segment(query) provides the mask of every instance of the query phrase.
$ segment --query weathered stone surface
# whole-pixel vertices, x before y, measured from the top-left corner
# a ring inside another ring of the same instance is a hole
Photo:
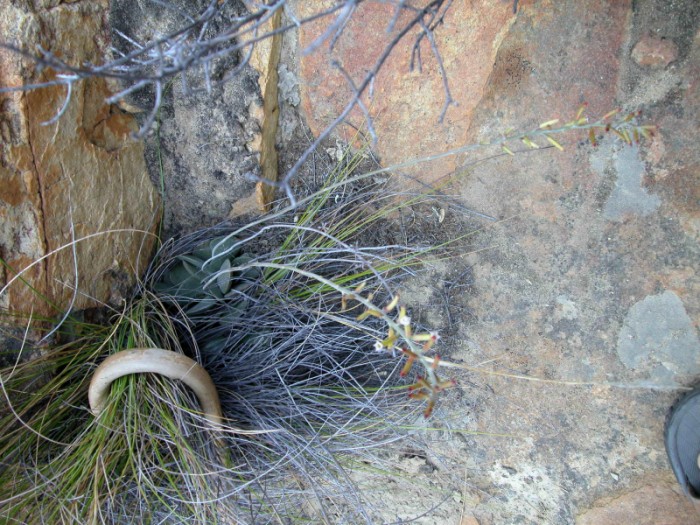
[[[379,140],[376,148],[385,165],[394,164],[408,159],[441,152],[465,143],[474,108],[483,95],[491,73],[494,59],[515,18],[510,5],[488,0],[455,0],[435,35],[436,43],[446,71],[452,96],[457,105],[449,107],[442,124],[439,119],[445,99],[441,75],[427,38],[423,38],[420,45],[422,73],[416,68],[410,72],[411,50],[420,28],[415,29],[399,43],[387,60],[374,83],[373,98],[365,97]],[[352,96],[352,90],[342,73],[330,62],[337,59],[358,86],[399,30],[409,19],[408,13],[402,14],[391,33],[386,32],[395,11],[390,3],[367,2],[360,5],[335,45],[334,52],[329,51],[328,42],[300,59],[302,107],[312,130],[317,134],[343,111]],[[405,170],[411,174],[421,173],[422,180],[430,182],[455,170],[455,158],[448,158],[432,163],[427,174],[424,166]],[[299,38],[299,49],[307,49],[322,35],[330,22],[325,18],[302,27]],[[334,2],[326,0],[318,2],[295,2],[296,15],[301,19],[331,6]],[[361,111],[356,109],[348,121],[361,128],[365,118]],[[511,74],[521,76],[527,67],[517,61]],[[351,137],[355,131],[347,130]],[[413,2],[422,5],[426,2]]]
[[[166,235],[189,231],[219,222],[229,215],[256,213],[255,178],[260,175],[258,160],[260,143],[262,103],[256,83],[257,73],[248,65],[238,70],[241,58],[237,53],[225,53],[210,66],[211,89],[208,93],[203,65],[195,65],[187,72],[187,86],[177,76],[166,91],[158,122],[158,132],[146,137],[146,155],[152,178],[163,185],[165,199],[164,228]],[[185,19],[179,13],[195,18],[210,4],[209,0],[171,0],[167,9],[162,3],[137,0],[113,0],[111,4],[110,24],[134,41],[143,43],[152,41],[155,35],[164,35],[182,28]],[[209,22],[206,36],[210,38],[224,33],[230,20],[242,12],[241,2],[225,2],[217,15]],[[130,102],[145,109],[152,107],[153,97],[150,90],[143,90]],[[127,50],[131,48],[115,34],[112,38]]]
[[[674,479],[669,479],[667,472],[657,472],[655,477],[649,476],[645,479],[647,483],[634,490],[620,494],[614,494],[597,501],[591,509],[581,513],[576,520],[576,525],[618,525],[632,522],[636,525],[685,525],[700,521],[700,505],[696,509],[692,502],[683,494]]]
[[[75,85],[65,112],[54,124],[43,125],[56,115],[66,98],[66,89],[60,86],[0,96],[0,129],[2,136],[0,151],[0,255],[12,269],[21,270],[36,262],[22,277],[62,308],[68,307],[75,285],[79,290],[72,307],[83,308],[116,299],[144,268],[153,245],[152,233],[157,221],[158,198],[147,172],[142,144],[133,141],[130,134],[138,128],[131,116],[103,102],[110,93],[102,79],[91,79]],[[109,40],[106,18],[108,2],[15,2],[3,0],[0,4],[0,35],[34,53],[39,44],[68,63],[80,65],[88,61],[100,62]],[[51,70],[40,71],[33,63],[4,49],[0,53],[0,85],[14,86],[50,80],[54,77]],[[21,311],[42,310],[42,305],[24,284],[17,282],[0,297],[2,306]],[[65,247],[73,237],[77,239],[97,235],[75,245],[75,253]],[[0,282],[6,283],[14,273],[5,270]]]
[[[430,426],[456,431],[430,450],[443,462],[445,475],[464,472],[463,486],[478,490],[483,497],[468,509],[481,525],[591,523],[692,523],[699,521],[678,490],[666,458],[663,439],[664,419],[681,392],[677,385],[697,384],[700,349],[697,342],[700,323],[700,150],[697,146],[697,123],[700,119],[700,4],[694,0],[594,1],[519,1],[520,10],[503,35],[492,57],[482,53],[488,71],[472,108],[457,108],[469,116],[461,136],[467,144],[509,129],[528,129],[549,118],[569,119],[585,100],[589,116],[601,115],[615,107],[643,110],[642,121],[659,126],[653,139],[630,148],[607,136],[594,148],[581,135],[560,136],[566,151],[531,151],[515,144],[516,156],[503,155],[485,162],[490,150],[455,161],[454,167],[469,169],[467,176],[453,180],[450,193],[462,195],[459,204],[500,219],[499,223],[480,222],[474,225],[473,253],[445,264],[424,286],[435,290],[443,273],[445,282],[471,268],[470,294],[450,296],[452,310],[468,312],[453,323],[455,345],[447,359],[477,367],[467,375],[454,374],[463,389],[447,393]],[[677,58],[664,69],[639,65],[632,55],[635,44],[649,34],[677,45]],[[321,64],[312,72],[300,71],[308,83],[304,104],[312,123],[334,92]],[[422,122],[405,121],[389,153],[400,157],[428,138]],[[382,108],[395,119],[419,110],[424,103],[439,112],[441,88],[438,84],[403,105]],[[473,27],[483,18],[471,19],[470,7],[457,4],[462,26]],[[434,317],[445,301],[439,294],[420,308]],[[462,215],[459,208],[444,200],[448,220]],[[467,49],[456,30],[448,46]],[[361,48],[372,49],[370,30],[366,32]],[[433,167],[425,164],[423,180],[431,180]],[[507,12],[512,2],[492,2]],[[484,368],[493,368],[505,375],[490,375]],[[396,160],[384,155],[384,164]],[[443,144],[436,139],[435,153]]]
[[[678,58],[678,49],[674,42],[670,40],[658,38],[647,35],[638,41],[632,50],[631,56],[636,63],[641,66],[648,66],[654,68],[663,68]]]
[[[584,4],[579,2],[554,2],[522,3],[517,20],[498,49],[488,84],[470,125],[469,141],[491,137],[513,125],[518,129],[526,129],[548,119],[558,117],[565,119],[573,115],[582,103],[588,103],[587,113],[592,116],[604,114],[615,106],[615,91],[610,88],[618,82],[622,47],[624,43],[631,3],[626,0],[617,2],[596,1]]]
[[[630,369],[643,368],[651,370],[652,378],[660,384],[666,381],[670,382],[676,377],[689,376],[690,381],[700,373],[700,342],[696,330],[686,312],[682,303],[676,294],[669,290],[661,294],[648,296],[633,305],[629,310],[618,336],[617,351],[621,362]]]
[[[667,493],[674,484],[663,445],[663,420],[679,392],[662,390],[696,382],[700,355],[697,336],[700,309],[696,218],[698,179],[687,172],[697,165],[698,154],[691,146],[697,114],[697,31],[700,15],[696,2],[677,3],[672,14],[667,2],[662,2],[599,2],[526,3],[499,51],[491,81],[474,115],[472,132],[486,136],[506,127],[521,129],[551,117],[567,118],[583,100],[589,101],[589,115],[599,115],[616,106],[644,110],[643,119],[660,127],[653,141],[630,147],[606,138],[595,149],[577,137],[563,137],[565,153],[526,153],[480,165],[458,186],[468,207],[501,218],[514,218],[485,231],[481,239],[486,250],[467,259],[473,265],[478,295],[467,303],[477,321],[461,332],[469,344],[454,357],[473,363],[499,358],[506,370],[555,381],[550,385],[503,378],[483,378],[498,395],[477,397],[479,429],[520,436],[513,440],[479,440],[477,448],[502,500],[477,509],[476,517],[493,516],[487,523],[513,522],[520,514],[523,523],[571,523],[582,509],[600,507],[593,516],[626,512],[625,517],[609,523],[672,523],[676,514],[691,522],[687,504],[677,495]],[[639,66],[630,56],[630,48],[649,30],[680,43],[674,76]],[[500,72],[515,49],[530,69],[513,90]],[[501,482],[496,461],[512,466],[519,473],[534,473],[531,485],[512,474]],[[666,489],[640,489],[661,473],[666,472]],[[601,386],[568,386],[556,381],[590,382]],[[647,505],[621,504],[617,497],[630,502],[648,498]],[[586,523],[608,523],[591,517]],[[674,514],[672,500],[680,505]]]

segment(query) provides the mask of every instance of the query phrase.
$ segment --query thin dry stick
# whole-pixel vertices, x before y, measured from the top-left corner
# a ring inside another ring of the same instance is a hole
[[[174,77],[181,77],[183,91],[190,91],[185,73],[194,69],[202,69],[204,88],[210,92],[213,84],[211,76],[212,64],[219,58],[241,52],[245,53],[238,65],[220,81],[225,81],[239,73],[248,62],[256,43],[308,23],[332,16],[334,20],[326,29],[304,52],[309,54],[328,42],[331,51],[363,0],[344,0],[303,19],[295,18],[286,0],[279,0],[268,5],[246,1],[249,12],[227,19],[227,28],[218,35],[208,36],[208,29],[218,17],[226,16],[227,2],[211,0],[201,14],[196,16],[180,13],[186,22],[183,26],[162,37],[146,43],[138,42],[126,35],[118,33],[133,49],[127,52],[112,49],[118,57],[102,65],[75,66],[67,63],[51,52],[40,47],[37,55],[15,43],[3,42],[0,46],[35,62],[42,68],[51,68],[58,73],[54,80],[12,87],[0,88],[0,92],[23,91],[61,85],[66,86],[65,101],[54,117],[44,124],[53,123],[62,116],[72,96],[74,84],[87,78],[100,77],[121,81],[125,88],[109,98],[107,103],[115,103],[135,92],[150,86],[154,92],[154,101],[136,136],[140,139],[149,131],[155,121],[165,88]],[[409,5],[403,0],[396,0],[394,13],[388,23],[388,32],[394,31],[402,12],[412,13],[412,17],[389,42],[371,69],[358,84],[341,67],[341,71],[351,89],[352,96],[341,113],[311,144],[279,183],[262,179],[256,180],[282,190],[293,205],[297,202],[292,190],[291,182],[301,167],[311,155],[356,106],[365,114],[372,139],[376,140],[372,118],[361,98],[371,89],[380,70],[398,43],[416,27],[422,28],[413,46],[418,51],[421,39],[427,38],[438,65],[445,94],[445,101],[439,120],[443,120],[449,106],[454,103],[449,87],[447,75],[433,34],[452,5],[452,0],[432,0],[420,9]],[[290,17],[292,23],[262,34],[258,31],[272,18],[279,15],[284,9]]]

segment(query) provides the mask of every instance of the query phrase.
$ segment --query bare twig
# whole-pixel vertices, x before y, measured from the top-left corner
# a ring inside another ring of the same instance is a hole
[[[423,18],[435,8],[443,4],[445,0],[434,0],[418,11],[416,15],[408,21],[404,27],[392,38],[376,61],[372,68],[355,90],[355,93],[338,117],[325,128],[307,150],[303,153],[285,176],[279,185],[285,192],[291,204],[295,204],[296,200],[291,190],[290,182],[315,149],[329,136],[337,126],[341,124],[356,106],[367,89],[399,42],[415,27],[420,25]]]
[[[54,117],[45,124],[54,123],[63,115],[78,82],[88,78],[100,77],[119,81],[124,89],[108,98],[107,103],[115,103],[139,91],[151,88],[154,94],[152,104],[136,136],[140,139],[151,129],[162,100],[164,87],[177,77],[181,77],[183,93],[198,89],[196,76],[185,74],[194,71],[201,71],[201,88],[210,93],[215,84],[227,81],[239,74],[249,62],[254,46],[259,42],[309,23],[328,18],[333,18],[320,36],[303,51],[310,54],[326,44],[332,50],[363,0],[342,0],[303,19],[294,16],[287,0],[268,2],[243,1],[247,11],[230,16],[230,3],[210,0],[198,16],[177,10],[182,25],[164,36],[145,43],[121,32],[116,32],[126,49],[112,49],[115,58],[102,64],[71,64],[39,46],[35,52],[16,43],[0,42],[0,46],[36,63],[39,70],[49,68],[56,72],[56,78],[19,86],[0,87],[0,93],[32,90],[64,85],[67,90],[65,101]],[[411,17],[388,43],[370,70],[361,81],[353,79],[342,67],[338,68],[350,87],[351,97],[343,111],[311,144],[281,181],[273,185],[283,190],[290,202],[297,203],[290,184],[300,168],[317,148],[350,113],[357,106],[364,113],[373,141],[376,137],[371,116],[362,98],[371,89],[380,70],[398,43],[416,27],[423,29],[415,40],[419,45],[421,38],[427,38],[438,63],[445,93],[445,104],[440,116],[441,122],[449,105],[453,104],[447,77],[433,33],[452,4],[452,0],[431,0],[422,9],[412,6],[404,0],[390,0],[396,7],[386,29],[392,34],[399,23],[401,13],[410,13]],[[211,75],[215,61],[238,53],[242,54],[236,67],[218,81]],[[261,31],[276,11],[284,9],[291,22],[273,31]],[[225,15],[225,29],[212,36],[215,21],[223,20]],[[165,8],[174,9],[167,1],[150,0]]]
[[[446,71],[440,54],[432,32],[425,24],[421,22],[421,26],[424,28],[424,33],[428,39],[433,53],[438,65],[445,95],[445,101],[438,120],[441,124],[450,105],[456,104],[452,96],[449,88],[449,84]]]
[[[354,95],[357,99],[358,106],[364,114],[368,132],[372,140],[372,144],[376,146],[377,139],[377,135],[373,125],[373,120],[367,107],[362,100],[358,89],[354,82],[348,73],[338,61],[334,60],[332,64],[344,77]]]

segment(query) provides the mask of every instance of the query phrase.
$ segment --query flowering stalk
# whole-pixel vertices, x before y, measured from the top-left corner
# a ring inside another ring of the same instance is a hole
[[[500,145],[503,151],[510,155],[514,155],[513,151],[506,146],[507,142],[518,140],[534,150],[542,147],[533,138],[542,137],[552,146],[563,151],[563,147],[552,135],[574,130],[583,130],[588,132],[588,139],[594,147],[598,145],[597,132],[607,133],[611,132],[621,140],[629,145],[640,142],[642,138],[650,139],[654,136],[655,125],[638,125],[637,120],[642,114],[641,110],[631,112],[621,116],[621,109],[612,110],[596,121],[592,122],[585,115],[586,103],[583,103],[578,109],[572,120],[558,127],[553,127],[559,123],[559,119],[554,119],[543,122],[535,129],[524,133],[520,132],[512,134],[508,130],[500,137],[482,145]]]
[[[413,334],[411,320],[404,306],[400,306],[398,314],[392,323],[386,322],[389,326],[386,339],[375,342],[375,351],[388,351],[395,355],[399,352],[406,357],[406,361],[400,373],[400,377],[405,377],[411,370],[415,362],[419,362],[425,370],[425,377],[418,376],[417,382],[408,388],[410,399],[427,400],[427,406],[424,412],[426,418],[430,416],[433,410],[440,392],[445,389],[457,385],[453,379],[442,380],[436,372],[441,358],[437,355],[432,359],[428,358],[427,354],[438,340],[440,336],[435,332]],[[347,301],[351,299],[362,303],[366,309],[356,317],[360,321],[371,315],[390,320],[388,316],[399,304],[399,296],[395,295],[389,303],[381,310],[377,306],[365,304],[369,301],[359,295],[364,285],[360,285],[352,294],[343,294],[343,310],[347,305]],[[401,342],[408,346],[399,346]]]
[[[256,268],[282,270],[306,277],[337,291],[341,294],[341,311],[347,311],[348,301],[354,301],[365,308],[356,318],[359,322],[373,316],[383,320],[387,326],[387,337],[382,340],[376,340],[374,348],[378,351],[388,351],[395,355],[399,354],[407,356],[407,360],[401,372],[402,377],[407,375],[416,361],[424,368],[425,376],[419,378],[417,383],[409,387],[409,396],[413,399],[428,399],[428,404],[424,413],[425,417],[430,417],[438,396],[445,389],[456,385],[455,381],[441,379],[437,372],[440,361],[439,357],[431,358],[426,356],[440,336],[435,332],[414,334],[406,308],[399,305],[399,298],[397,294],[383,309],[372,302],[372,294],[362,295],[364,283],[352,290],[334,281],[309,271],[290,265],[268,262],[256,262],[225,269],[212,276],[210,282],[216,280],[221,273],[243,272],[251,268]],[[394,318],[390,315],[398,306],[398,314]]]

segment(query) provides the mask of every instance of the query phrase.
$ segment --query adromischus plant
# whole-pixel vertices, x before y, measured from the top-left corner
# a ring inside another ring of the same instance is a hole
[[[251,287],[254,280],[260,276],[258,270],[252,269],[235,274],[227,271],[233,267],[243,265],[254,259],[251,255],[242,253],[242,248],[235,246],[238,241],[235,237],[218,237],[202,243],[190,253],[175,255],[176,262],[153,285],[153,290],[166,301],[177,303],[191,320],[198,315],[207,315],[212,309],[225,303],[229,306],[227,316],[236,311],[242,312],[246,306],[246,302],[242,295]],[[216,279],[210,280],[211,275],[217,275]]]

